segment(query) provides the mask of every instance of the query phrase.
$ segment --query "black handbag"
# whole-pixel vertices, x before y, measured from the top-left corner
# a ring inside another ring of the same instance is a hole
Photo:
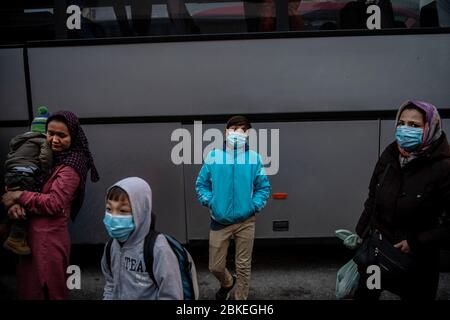
[[[391,283],[394,281],[407,281],[410,276],[415,270],[417,266],[417,262],[416,258],[413,254],[403,252],[399,249],[394,247],[374,226],[376,208],[379,192],[389,169],[390,165],[388,164],[377,186],[376,197],[375,195],[376,200],[373,206],[371,217],[371,221],[368,228],[369,233],[356,253],[353,259],[361,271],[365,272],[368,266],[372,265],[376,265],[380,267],[382,283],[387,284]]]
[[[366,270],[368,266],[373,265],[379,266],[381,273],[381,278],[384,283],[400,280],[407,280],[416,269],[417,262],[415,256],[412,254],[403,252],[399,249],[394,247],[378,230],[373,230],[363,243],[356,253],[353,259],[360,269]]]

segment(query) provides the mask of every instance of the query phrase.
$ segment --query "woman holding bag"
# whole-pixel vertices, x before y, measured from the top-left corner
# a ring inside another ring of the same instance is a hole
[[[379,299],[382,290],[387,289],[397,294],[403,299],[435,299],[439,278],[439,249],[449,243],[450,235],[449,219],[450,215],[450,149],[446,136],[441,129],[441,120],[437,110],[433,105],[419,101],[407,101],[399,108],[396,119],[396,140],[385,149],[377,163],[369,187],[369,196],[365,203],[363,212],[356,227],[356,232],[361,238],[365,239],[377,232],[392,249],[400,250],[413,260],[415,268],[408,273],[408,280],[395,278],[390,280],[388,289],[384,285],[381,277],[381,290],[367,288],[366,282],[370,274],[360,265],[360,281],[355,295],[355,299]]]

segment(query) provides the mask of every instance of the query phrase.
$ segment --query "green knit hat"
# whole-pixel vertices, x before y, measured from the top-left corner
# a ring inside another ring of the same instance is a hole
[[[37,115],[33,120],[31,126],[31,131],[34,132],[41,133],[45,133],[46,131],[46,125],[47,119],[49,115],[47,107],[43,106],[40,106],[37,111]]]

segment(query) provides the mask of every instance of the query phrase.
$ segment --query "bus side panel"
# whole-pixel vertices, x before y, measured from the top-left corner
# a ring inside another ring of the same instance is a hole
[[[90,143],[90,147],[101,178],[98,183],[87,182],[86,195],[83,207],[74,224],[70,226],[73,243],[101,243],[106,241],[108,237],[102,221],[105,213],[105,202],[106,191],[111,185],[124,178],[132,176],[139,176],[148,182],[152,190],[153,200],[153,210],[157,216],[156,227],[159,231],[173,235],[182,242],[186,242],[186,229],[183,182],[183,167],[172,164],[171,157],[171,146],[170,137],[173,130],[180,127],[180,123],[161,123],[157,124],[127,124],[105,125],[87,125],[83,126]]]
[[[445,133],[446,133],[448,139],[448,134],[450,134],[450,132],[448,131],[447,131],[450,127],[450,119],[442,119],[442,128]]]
[[[33,102],[39,104],[46,103],[52,108],[64,103],[81,117],[143,116],[294,112],[382,110],[395,109],[406,99],[413,98],[432,102],[440,108],[449,108],[450,92],[447,87],[450,82],[450,34],[426,34],[418,35],[333,37],[183,42],[44,48],[29,48]]]
[[[380,155],[384,150],[387,146],[395,140],[395,120],[383,120],[381,121],[380,122]]]
[[[24,68],[23,57],[23,48],[9,48],[7,49],[0,49],[0,104],[1,108],[0,117],[0,121],[21,120],[28,120],[27,99]]]
[[[335,229],[344,228],[353,230],[363,209],[363,204],[367,196],[370,178],[378,156],[378,139],[379,121],[370,121],[265,123],[254,123],[255,129],[279,129],[280,142],[279,153],[279,174],[269,177],[274,194],[281,192],[289,194],[286,200],[270,199],[266,207],[257,217],[256,238],[293,238],[316,237],[333,237]],[[187,215],[188,219],[188,236],[190,240],[207,239],[209,228],[209,211],[198,204],[193,186],[200,166],[185,166]],[[289,221],[288,231],[273,231],[273,221]],[[269,156],[274,157],[270,150]]]

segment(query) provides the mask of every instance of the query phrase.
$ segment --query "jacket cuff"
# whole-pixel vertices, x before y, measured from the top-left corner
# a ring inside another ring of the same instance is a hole
[[[257,208],[259,207],[254,203],[256,202],[252,200],[253,209],[253,213],[259,213],[261,210],[261,208]]]
[[[17,201],[21,206],[25,206],[26,204],[29,200],[33,193],[34,192],[27,191],[23,191],[21,195],[18,199]]]

